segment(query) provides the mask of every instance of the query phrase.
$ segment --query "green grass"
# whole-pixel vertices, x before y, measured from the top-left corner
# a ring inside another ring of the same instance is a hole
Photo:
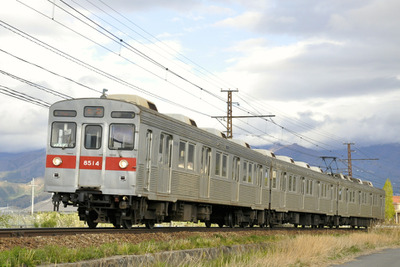
[[[198,236],[193,236],[186,239],[182,239],[160,242],[152,240],[143,242],[138,244],[120,243],[110,243],[95,247],[91,247],[70,249],[60,246],[49,246],[39,249],[32,250],[16,247],[8,251],[4,251],[0,252],[0,260],[1,266],[34,266],[40,264],[47,264],[65,262],[74,262],[107,257],[118,255],[139,255],[149,253],[154,253],[164,251],[180,250],[200,248],[227,246],[242,244],[265,242],[270,242],[278,239],[270,236],[259,236],[237,237],[230,238],[220,236],[217,234],[210,238],[205,238]]]
[[[390,246],[400,246],[400,229],[378,229],[367,232],[353,232],[348,234],[332,235],[323,234],[273,235],[257,235],[243,236],[232,234],[232,236],[217,233],[207,237],[196,235],[185,238],[166,241],[147,240],[137,244],[119,242],[109,243],[98,246],[75,248],[68,248],[61,246],[48,246],[43,248],[31,250],[25,248],[15,247],[7,251],[0,251],[0,266],[34,266],[42,264],[68,263],[87,260],[96,259],[118,255],[140,255],[156,252],[239,245],[244,244],[269,244],[261,249],[255,249],[244,253],[231,255],[222,255],[216,259],[200,262],[196,261],[190,262],[185,266],[305,266],[311,266],[317,264],[321,266],[325,264],[339,261],[353,257],[367,251]],[[153,266],[168,266],[168,264],[160,262]]]

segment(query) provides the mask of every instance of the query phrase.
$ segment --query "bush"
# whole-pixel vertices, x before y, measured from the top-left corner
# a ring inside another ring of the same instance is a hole
[[[11,216],[9,215],[0,215],[0,228],[10,228],[11,226]]]

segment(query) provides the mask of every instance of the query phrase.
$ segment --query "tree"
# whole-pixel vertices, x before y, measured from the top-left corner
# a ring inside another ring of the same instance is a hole
[[[383,189],[384,190],[386,194],[385,199],[385,221],[391,221],[393,220],[395,215],[395,211],[393,203],[393,190],[392,185],[389,178],[388,178],[385,183]]]

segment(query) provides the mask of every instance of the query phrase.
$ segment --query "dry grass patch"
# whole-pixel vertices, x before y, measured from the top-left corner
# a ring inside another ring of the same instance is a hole
[[[310,235],[302,234],[295,236],[290,236],[273,244],[267,249],[263,251],[257,251],[249,253],[246,255],[236,255],[215,261],[210,266],[280,266],[326,266],[341,263],[352,259],[360,255],[390,247],[400,247],[400,229],[378,229],[367,232],[363,232],[340,235]]]

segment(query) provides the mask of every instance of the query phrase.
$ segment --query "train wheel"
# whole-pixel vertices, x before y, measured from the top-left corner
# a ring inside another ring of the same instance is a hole
[[[211,226],[211,221],[207,220],[206,219],[205,224],[206,228],[210,228]]]
[[[154,221],[146,221],[145,224],[146,228],[149,229],[153,229],[155,224]]]
[[[229,213],[228,217],[228,221],[227,225],[228,227],[233,228],[234,226],[233,220],[233,216],[232,213]]]
[[[98,223],[94,221],[97,219],[97,213],[94,211],[90,211],[88,215],[86,217],[86,221],[89,227],[89,228],[94,229],[98,224]]]
[[[122,220],[122,225],[124,229],[131,229],[132,227],[132,221],[130,220]]]

